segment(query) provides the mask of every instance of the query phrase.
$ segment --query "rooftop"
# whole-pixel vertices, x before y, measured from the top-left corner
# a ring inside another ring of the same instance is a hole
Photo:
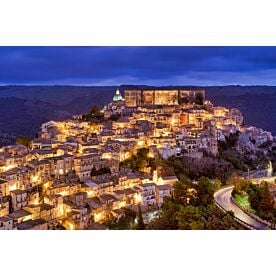
[[[28,220],[21,223],[17,225],[17,229],[20,230],[26,230],[34,228],[35,226],[42,225],[46,223],[48,223],[43,219],[36,219],[34,220]]]
[[[160,190],[172,190],[172,185],[168,184],[163,184],[165,185],[157,185],[157,189]]]
[[[36,143],[51,144],[52,143],[51,139],[41,138],[37,138],[33,139],[32,143],[34,143],[32,144]]]
[[[40,211],[42,211],[47,210],[47,211],[52,209],[53,207],[53,206],[46,203],[42,203],[40,206]]]
[[[179,179],[175,176],[166,176],[161,178],[164,180],[177,180]]]
[[[124,100],[120,93],[119,89],[117,89],[115,95],[113,97],[113,101],[120,101]]]
[[[14,190],[10,192],[13,193],[16,195],[21,195],[26,193],[28,192],[18,189]]]
[[[102,200],[107,201],[112,200],[113,201],[117,201],[117,200],[113,195],[109,194],[101,194],[100,197]]]
[[[98,223],[92,223],[88,226],[87,230],[106,230],[108,229],[105,225]]]
[[[12,220],[13,219],[7,216],[2,216],[4,217],[0,217],[0,222],[7,222]]]
[[[137,191],[131,188],[126,188],[128,189],[118,190],[114,191],[114,194],[119,195],[135,195],[133,194],[137,193]]]
[[[4,179],[0,178],[0,184],[8,182]]]
[[[21,209],[21,210],[14,211],[14,212],[9,214],[8,216],[13,219],[15,220],[21,218],[31,215],[31,213],[25,210]]]
[[[155,186],[157,185],[153,182],[148,182],[150,183],[143,183],[138,186],[140,186],[145,188],[148,187]]]

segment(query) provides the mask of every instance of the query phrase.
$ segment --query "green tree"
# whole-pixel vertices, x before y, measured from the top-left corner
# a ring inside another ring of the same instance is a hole
[[[206,177],[200,177],[198,181],[197,190],[197,195],[198,205],[207,205],[212,203],[213,201],[213,195],[215,191],[214,184]]]
[[[274,204],[273,198],[270,192],[269,193],[269,188],[267,183],[266,182],[262,188],[261,186],[260,193],[260,200],[259,207],[262,212],[268,213],[272,211],[273,209],[273,202]]]
[[[93,114],[97,114],[101,111],[100,110],[99,106],[95,105],[93,105],[90,110],[90,113]]]
[[[118,114],[112,114],[109,118],[109,120],[113,121],[117,121],[120,117],[120,115]]]
[[[238,176],[238,175],[235,171],[229,178],[227,182],[228,185],[234,185],[234,193],[239,193],[239,194],[247,190],[248,185],[251,183],[250,180],[242,178],[243,177]]]
[[[173,187],[173,194],[175,201],[182,204],[182,205],[186,205],[188,202],[188,198],[190,198],[191,194],[189,189],[193,187],[191,180],[184,176],[180,178],[180,180],[175,183]]]
[[[151,221],[147,227],[147,229],[152,230],[174,230],[178,229],[178,222],[176,218],[176,215],[179,210],[180,206],[180,205],[175,203],[173,199],[166,197],[165,198],[159,214],[158,217]]]
[[[21,144],[27,147],[30,147],[31,143],[31,139],[29,137],[25,136],[19,136],[18,138],[17,136],[16,143],[17,144],[19,144],[17,145]]]
[[[247,189],[246,191],[248,195],[249,201],[252,208],[256,211],[257,215],[264,219],[271,221],[275,221],[276,215],[276,211],[274,208],[274,202],[273,197],[270,192],[269,189],[268,183],[265,182],[260,185],[257,185],[249,184]]]
[[[181,206],[179,211],[176,216],[177,222],[178,220],[178,225],[179,229],[192,230],[197,230],[204,229],[204,223],[202,219],[201,213],[199,207],[195,207],[190,205],[191,206]]]
[[[111,172],[110,168],[108,167],[103,167],[97,170],[97,169],[93,167],[90,173],[90,176],[95,176],[105,174],[110,174]]]
[[[152,158],[148,157],[148,152],[150,151],[146,148],[142,148],[138,150],[136,155],[132,155],[131,158],[129,158],[120,163],[120,167],[125,167],[130,168],[133,170],[140,171],[144,171],[148,168],[152,168],[151,169],[152,172],[156,167],[155,161],[154,158]]]
[[[214,189],[217,190],[219,190],[221,188],[222,184],[221,180],[217,179],[215,179],[214,185]]]
[[[212,230],[225,230],[244,229],[234,220],[234,216],[233,212],[226,212],[226,213],[221,210],[214,205],[208,205],[203,211],[203,215],[205,222],[205,229]]]
[[[101,111],[100,113],[100,109],[97,105],[93,105],[95,106],[92,106],[89,113],[82,115],[82,119],[88,121],[92,123],[99,123],[104,121],[104,115]]]
[[[238,131],[235,133],[230,133],[230,135],[228,136],[226,136],[226,142],[229,148],[230,146],[231,148],[236,146],[239,136],[239,132]]]
[[[145,228],[145,226],[142,214],[141,206],[139,203],[138,208],[137,221],[137,225],[136,229],[139,230],[144,230]]]
[[[249,200],[250,205],[254,210],[258,210],[259,209],[260,199],[261,199],[260,196],[258,189],[259,189],[256,185],[250,184],[248,188],[247,187],[247,192]]]
[[[134,224],[137,213],[133,210],[128,208],[124,208],[122,209],[124,212],[124,216],[119,219],[119,221],[118,221],[115,219],[112,220],[107,223],[108,229],[115,230],[124,230],[133,229]]]

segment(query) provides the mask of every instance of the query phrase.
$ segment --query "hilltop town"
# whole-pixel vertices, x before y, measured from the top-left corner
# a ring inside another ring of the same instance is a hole
[[[74,116],[70,119],[62,121],[52,121],[42,124],[40,133],[32,141],[22,136],[16,144],[0,148],[0,229],[12,230],[39,229],[106,229],[109,221],[119,221],[130,209],[134,214],[142,215],[146,223],[159,210],[165,199],[173,194],[173,186],[179,179],[179,174],[161,165],[172,158],[185,158],[189,160],[199,160],[221,156],[225,157],[223,147],[234,140],[235,153],[250,157],[253,163],[255,156],[266,157],[271,149],[276,146],[275,139],[270,132],[245,124],[243,114],[236,108],[228,109],[221,106],[214,106],[211,101],[205,99],[205,90],[150,89],[132,89],[124,91],[124,98],[117,88],[112,101],[101,109],[96,106],[92,107],[89,113]],[[273,170],[268,162],[262,167],[257,167],[250,171],[240,166],[240,172],[254,176],[270,176]]]

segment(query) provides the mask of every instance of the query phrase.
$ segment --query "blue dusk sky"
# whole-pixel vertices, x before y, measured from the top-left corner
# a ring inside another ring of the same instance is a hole
[[[52,85],[56,84],[77,85],[109,85],[132,84],[163,85],[229,85],[233,84],[246,85],[276,85],[276,47],[0,47],[0,85],[17,84]]]

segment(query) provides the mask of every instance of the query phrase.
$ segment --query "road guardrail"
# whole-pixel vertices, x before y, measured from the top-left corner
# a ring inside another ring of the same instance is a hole
[[[248,229],[253,230],[258,230],[255,227],[245,222],[234,216],[234,219],[241,225]],[[225,212],[230,212],[227,210],[214,199],[214,201],[215,205],[221,209]]]

